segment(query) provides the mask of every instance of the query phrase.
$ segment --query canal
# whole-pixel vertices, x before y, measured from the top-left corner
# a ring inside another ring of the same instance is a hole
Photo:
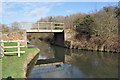
[[[42,41],[35,39],[37,40],[32,41],[31,43],[37,46],[40,50],[40,52],[37,61],[34,66],[31,70],[29,74],[28,73],[28,78],[118,78],[118,54],[114,53],[109,53],[97,52],[87,51],[75,50],[71,50],[64,48],[56,46],[50,45],[49,43]]]

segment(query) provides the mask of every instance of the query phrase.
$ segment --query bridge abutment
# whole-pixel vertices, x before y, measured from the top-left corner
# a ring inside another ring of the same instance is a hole
[[[65,37],[64,36],[64,32],[57,32],[59,33],[54,33],[54,45],[63,46],[64,48],[64,43]]]

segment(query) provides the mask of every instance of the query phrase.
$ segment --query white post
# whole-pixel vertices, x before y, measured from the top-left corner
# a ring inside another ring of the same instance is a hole
[[[25,31],[24,33],[25,39],[25,43],[24,41],[25,44],[26,49],[27,47],[27,31]]]
[[[3,46],[2,45],[3,52],[3,56],[4,54],[4,42],[2,42]]]
[[[4,43],[2,39],[1,42],[1,53],[4,57]]]
[[[18,42],[18,57],[20,57],[20,42],[18,40],[17,44]]]
[[[3,51],[2,50],[2,41],[1,39],[0,46],[0,53],[1,55]]]

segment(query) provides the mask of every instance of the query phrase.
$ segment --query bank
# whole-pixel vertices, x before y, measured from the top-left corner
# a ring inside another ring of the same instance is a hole
[[[107,52],[120,53],[120,41],[119,37],[116,37],[109,39],[106,40],[102,39],[99,37],[95,35],[92,35],[91,38],[87,39],[86,36],[80,36],[78,32],[77,32],[73,29],[69,29],[65,30],[65,34],[64,32],[65,38],[64,45],[66,48],[73,49],[89,51],[94,51],[103,52]]]
[[[18,57],[17,54],[10,54],[3,57],[2,62],[2,78],[9,78],[7,77],[16,78],[26,78],[27,68],[27,66],[34,57],[36,54],[37,56],[37,54],[40,50],[37,48],[25,48],[25,50],[26,52],[20,55],[22,56]]]

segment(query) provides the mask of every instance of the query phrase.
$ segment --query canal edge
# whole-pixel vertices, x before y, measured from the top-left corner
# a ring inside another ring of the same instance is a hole
[[[29,64],[40,51],[40,49],[38,47],[36,51],[35,49],[35,51],[31,53],[33,55],[28,54],[30,55],[28,56],[23,64],[23,70],[24,72],[22,76],[24,77],[22,78],[27,78],[26,74],[27,75],[28,66]]]

